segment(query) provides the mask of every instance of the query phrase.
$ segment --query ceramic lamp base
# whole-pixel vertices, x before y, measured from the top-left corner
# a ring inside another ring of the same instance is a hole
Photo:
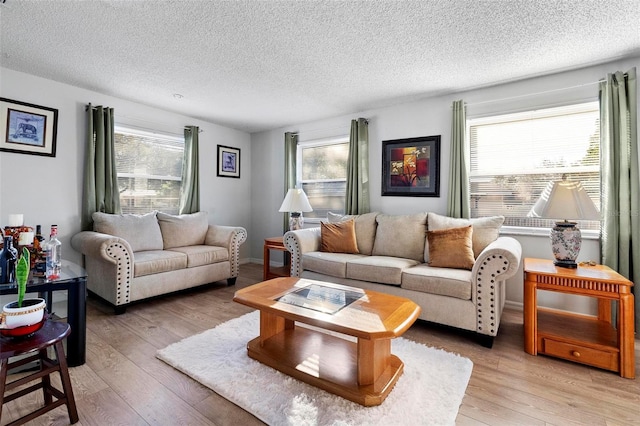
[[[551,230],[550,236],[552,249],[555,258],[554,265],[567,268],[577,268],[576,260],[580,251],[582,239],[581,232],[576,226],[575,222],[562,221],[564,222],[556,222],[556,224]]]
[[[289,228],[291,231],[301,229],[303,228],[304,221],[301,213],[292,212],[290,215],[289,224]]]

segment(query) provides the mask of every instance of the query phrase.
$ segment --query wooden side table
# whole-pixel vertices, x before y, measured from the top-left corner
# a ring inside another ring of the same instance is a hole
[[[263,257],[264,261],[263,270],[263,280],[266,280],[279,277],[290,277],[290,260],[289,253],[283,242],[283,237],[274,237],[264,239],[264,253]],[[280,267],[271,267],[270,262],[270,250],[276,250],[285,252],[284,255],[284,266]]]
[[[631,289],[633,283],[611,269],[603,265],[589,266],[579,266],[575,269],[556,267],[551,260],[525,258],[524,263],[524,346],[526,352],[533,355],[544,354],[617,372],[624,378],[635,378],[634,330],[634,299]],[[537,307],[537,289],[598,298],[598,317],[556,311]],[[614,300],[618,302],[618,311],[617,324],[613,326],[611,316],[611,304]]]

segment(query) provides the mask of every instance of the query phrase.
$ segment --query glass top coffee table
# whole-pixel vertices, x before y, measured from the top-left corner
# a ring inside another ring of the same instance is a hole
[[[420,307],[411,300],[393,295],[330,283],[293,277],[268,280],[237,291],[233,301],[258,309],[260,313],[260,335],[248,343],[247,348],[250,357],[295,378],[365,406],[381,405],[402,373],[404,364],[399,358],[391,353],[391,339],[400,336],[413,324],[420,314]]]

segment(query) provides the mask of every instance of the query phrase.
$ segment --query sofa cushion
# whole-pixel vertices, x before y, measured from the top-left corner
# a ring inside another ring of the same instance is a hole
[[[374,212],[358,215],[341,215],[328,212],[327,217],[329,223],[335,223],[351,219],[354,219],[355,223],[355,228],[356,238],[359,254],[371,255],[373,249],[377,225],[376,218],[379,214],[378,212]]]
[[[408,268],[419,264],[419,261],[401,258],[382,256],[366,256],[361,258],[348,261],[346,269],[346,278],[357,280],[396,285],[401,285],[402,271]]]
[[[187,268],[187,254],[165,250],[154,250],[152,251],[140,251],[134,253],[134,277],[149,275],[176,270]]]
[[[346,265],[348,261],[365,257],[365,256],[357,254],[331,253],[315,251],[306,253],[302,256],[302,263],[305,270],[307,270],[335,277],[342,278],[346,278]]]
[[[458,298],[464,300],[471,300],[471,279],[472,273],[468,270],[432,267],[425,264],[420,265],[403,270],[401,287],[404,289]]]
[[[204,244],[206,235],[208,228],[208,214],[205,212],[199,212],[191,214],[174,215],[158,212],[157,216],[161,231],[164,244],[164,249],[168,249],[176,247],[181,247]]]
[[[354,219],[351,219],[346,221],[334,223],[327,223],[321,222],[321,251],[325,252],[358,254],[359,253],[356,239]]]
[[[227,249],[223,247],[204,245],[194,245],[196,246],[177,247],[170,250],[175,252],[184,253],[187,257],[187,268],[196,267],[230,260],[229,259],[229,253]]]
[[[429,265],[435,267],[464,269],[471,270],[475,262],[475,258],[472,248],[472,235],[473,229],[471,225],[463,227],[429,231],[427,233],[427,237],[429,249]]]
[[[426,224],[427,214],[424,213],[409,215],[390,215],[380,214],[376,217],[377,227],[374,245],[372,253],[375,256],[391,256],[401,258],[410,259],[422,262],[424,255],[426,235]]]
[[[126,240],[129,244],[134,252],[150,250],[163,250],[162,233],[157,218],[157,212],[155,211],[144,215],[128,214],[109,214],[95,211],[92,215],[94,231],[119,237]]]
[[[473,228],[472,243],[473,247],[474,257],[477,258],[482,251],[492,242],[498,238],[500,229],[505,220],[504,216],[496,216],[466,219],[443,216],[430,212],[428,215],[428,230],[436,230],[466,226],[470,224]],[[428,262],[428,247],[425,248],[425,262]]]

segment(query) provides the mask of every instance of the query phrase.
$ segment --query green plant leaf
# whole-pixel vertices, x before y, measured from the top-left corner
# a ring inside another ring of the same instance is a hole
[[[22,305],[26,291],[26,285],[28,278],[30,267],[30,254],[29,250],[25,247],[20,258],[17,263],[16,268],[16,279],[18,287],[18,307],[22,307]]]

